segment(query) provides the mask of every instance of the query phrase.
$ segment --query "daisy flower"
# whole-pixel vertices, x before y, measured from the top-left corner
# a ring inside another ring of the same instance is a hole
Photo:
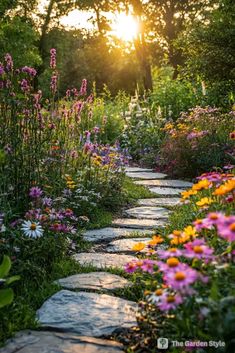
[[[25,233],[23,234],[31,238],[38,238],[42,236],[43,234],[43,229],[39,223],[39,222],[24,221],[21,227],[21,230]]]

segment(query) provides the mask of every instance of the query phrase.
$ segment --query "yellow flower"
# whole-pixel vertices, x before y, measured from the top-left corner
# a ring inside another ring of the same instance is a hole
[[[183,234],[179,237],[175,237],[171,240],[170,244],[173,245],[177,245],[182,244],[189,241],[190,240],[190,236]]]
[[[195,227],[194,227],[190,225],[191,226],[187,226],[186,229],[185,227],[183,232],[185,236],[194,237],[198,236],[197,235]]]
[[[219,195],[223,195],[227,193],[232,192],[235,188],[235,179],[230,179],[232,180],[229,180],[216,189],[214,193],[212,194],[219,196]]]
[[[200,207],[204,207],[208,206],[215,201],[211,198],[205,197],[200,200],[201,201],[196,202],[196,205]]]
[[[196,184],[193,185],[192,189],[198,191],[199,191],[203,189],[207,189],[211,186],[211,182],[210,182],[206,179],[202,179],[204,180],[201,180]]]
[[[197,193],[197,191],[195,190],[190,190],[192,189],[185,191],[181,192],[182,198],[185,199],[189,198],[190,196],[198,194]]]
[[[163,242],[165,240],[159,236],[153,236],[152,240],[148,242],[149,245],[154,246]]]
[[[135,244],[132,249],[133,251],[137,251],[138,252],[143,250],[146,246],[144,243],[138,242],[140,243]]]

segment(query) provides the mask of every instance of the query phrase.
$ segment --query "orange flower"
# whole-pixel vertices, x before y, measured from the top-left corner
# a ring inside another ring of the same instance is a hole
[[[235,179],[230,179],[232,180],[229,180],[220,186],[215,190],[213,194],[217,196],[223,195],[233,191],[235,188]]]
[[[132,249],[133,251],[137,251],[138,252],[143,250],[146,246],[144,243],[138,242],[140,243],[135,244]]]
[[[164,240],[162,237],[158,236],[153,236],[152,240],[148,242],[149,245],[154,246],[163,242]]]
[[[198,191],[202,190],[203,189],[207,189],[211,186],[211,182],[210,182],[206,179],[202,179],[204,180],[201,180],[197,183],[193,185],[192,189],[195,191],[195,190]]]
[[[190,190],[192,189],[185,191],[181,192],[182,198],[185,199],[189,198],[190,196],[198,194],[197,193],[197,191],[195,190]]]

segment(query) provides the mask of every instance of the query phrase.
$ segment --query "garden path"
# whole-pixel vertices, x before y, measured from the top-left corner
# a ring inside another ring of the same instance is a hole
[[[179,193],[193,184],[179,180],[166,180],[167,175],[160,173],[156,173],[151,170],[135,167],[126,167],[126,174],[135,180],[135,184],[144,185],[156,194],[155,198],[138,200],[136,207],[124,211],[123,218],[115,219],[110,227],[85,232],[84,239],[94,244],[89,253],[77,253],[73,258],[85,267],[90,266],[92,272],[74,275],[66,278],[60,279],[56,282],[64,288],[47,300],[37,312],[37,317],[44,331],[30,331],[18,333],[15,338],[9,341],[6,347],[0,349],[0,353],[12,353],[16,351],[20,353],[39,353],[43,352],[72,353],[78,352],[89,353],[120,353],[124,352],[121,344],[108,339],[112,334],[132,327],[136,325],[136,317],[137,303],[121,298],[114,291],[131,289],[131,282],[120,275],[105,271],[108,269],[121,270],[126,263],[134,259],[132,248],[138,242],[148,243],[156,228],[165,227],[171,212],[168,208],[180,204]]]

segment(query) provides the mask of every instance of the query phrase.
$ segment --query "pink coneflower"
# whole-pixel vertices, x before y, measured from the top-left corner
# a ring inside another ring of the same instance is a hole
[[[219,235],[223,238],[230,242],[231,242],[235,241],[235,216],[227,216],[220,220],[217,224],[217,230]]]
[[[132,273],[136,271],[138,267],[136,263],[136,261],[134,261],[127,263],[124,267],[125,271],[128,273]]]
[[[38,187],[32,187],[30,190],[29,195],[30,197],[36,199],[41,197],[43,193],[43,191]]]
[[[159,302],[157,305],[161,311],[168,311],[172,309],[176,309],[178,305],[180,305],[183,301],[183,299],[180,294],[172,294],[165,292],[167,293],[163,293],[163,294],[160,298]]]
[[[198,274],[197,271],[188,266],[184,264],[181,264],[181,265],[170,271],[166,273],[165,272],[164,278],[166,282],[167,285],[176,290],[183,289],[194,283],[198,278]]]
[[[171,248],[167,250],[157,250],[157,255],[160,257],[158,258],[165,259],[171,257],[178,257],[182,255],[182,251],[176,248]]]
[[[194,258],[201,259],[212,260],[213,258],[212,253],[213,255],[214,250],[213,249],[208,247],[205,242],[204,239],[197,239],[192,242],[185,244],[184,245],[185,250],[183,252],[183,256],[189,258]]]
[[[140,267],[141,267],[142,271],[150,273],[153,273],[154,271],[154,269],[153,268],[156,263],[157,262],[149,259],[145,259],[144,258],[143,263]]]

